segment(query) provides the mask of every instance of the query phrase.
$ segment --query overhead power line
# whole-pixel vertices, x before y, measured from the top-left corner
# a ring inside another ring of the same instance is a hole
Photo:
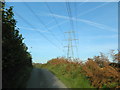
[[[36,15],[34,11],[28,4],[24,2],[24,3],[28,9],[32,12],[33,15],[35,15],[35,17],[47,30],[48,31],[50,32],[56,41],[60,43],[61,41],[57,38],[55,34],[51,32],[47,26],[38,16],[39,15]]]
[[[58,22],[54,16],[53,15],[53,19],[56,23],[56,24],[58,27],[61,33],[64,35],[64,33],[61,27],[60,27]],[[51,15],[54,14],[47,2],[45,2],[46,6],[51,14]],[[65,39],[65,36],[64,37]]]
[[[76,50],[77,57],[79,58],[79,39],[78,42],[76,41],[77,44],[75,45],[77,45]],[[75,16],[77,19],[77,6],[78,8],[76,1],[74,4]],[[76,19],[75,26],[76,31],[78,28],[77,20]],[[76,36],[78,38],[79,38],[77,34]]]
[[[65,35],[63,31],[58,22],[54,16],[51,17],[53,18],[53,19],[56,23],[56,24],[64,38],[65,40]],[[47,2],[45,2],[45,4],[51,14],[52,15],[54,14]],[[64,47],[63,50],[64,52]],[[63,46],[63,43],[62,44]]]
[[[27,24],[30,26],[32,27],[30,28],[36,29],[33,25],[20,15],[15,11],[14,12],[20,19],[21,17],[21,21],[22,20]],[[50,42],[48,43],[50,43],[55,47],[58,49],[59,49],[61,48],[57,47],[57,45],[50,40],[43,34],[42,33],[37,31],[42,37],[48,41]],[[5,5],[9,7],[7,4]]]
[[[72,12],[71,7],[68,1],[66,1],[66,6],[68,14],[68,16],[70,20],[70,24],[72,28],[73,31],[75,32],[74,24],[72,19],[70,19],[74,16],[72,16]],[[76,53],[78,53],[77,43],[75,39],[76,49]],[[76,38],[76,34],[74,32],[73,34],[74,38]],[[74,48],[72,47],[71,47],[72,49]],[[73,49],[72,51],[74,51]],[[72,39],[72,36],[71,37]]]

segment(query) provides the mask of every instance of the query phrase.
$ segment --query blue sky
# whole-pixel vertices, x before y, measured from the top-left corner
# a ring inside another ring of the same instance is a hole
[[[73,45],[78,46],[78,55],[75,46],[74,48],[74,55],[75,57],[79,57],[80,59],[85,60],[89,57],[92,57],[96,55],[99,55],[99,51],[107,54],[111,49],[117,50],[118,48],[118,3],[116,2],[79,2],[75,3],[73,2],[69,3],[72,17],[69,17],[68,14],[67,7],[65,2],[46,2],[48,3],[40,2],[26,2],[28,3],[22,2],[7,2],[8,7],[9,6],[14,6],[15,19],[17,20],[17,27],[18,27],[21,34],[23,35],[25,44],[27,45],[29,50],[27,51],[31,52],[33,58],[33,62],[41,63],[45,63],[49,60],[60,56],[66,56],[67,52],[67,48],[64,48],[64,46],[67,46],[68,42],[65,40],[68,38],[68,34],[63,32],[67,32],[73,29],[71,24],[69,23],[72,22],[75,31],[76,39],[80,40],[75,43],[73,40]]]

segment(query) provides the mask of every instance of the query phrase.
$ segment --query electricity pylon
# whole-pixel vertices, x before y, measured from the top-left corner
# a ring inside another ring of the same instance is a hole
[[[68,33],[68,37],[67,42],[68,40],[68,45],[64,47],[67,47],[68,51],[67,49],[67,58],[70,60],[74,59],[74,48],[72,48],[77,46],[73,46],[73,42],[74,40],[78,40],[79,39],[74,39],[72,36],[73,33],[75,33],[75,31],[69,31],[64,33]]]

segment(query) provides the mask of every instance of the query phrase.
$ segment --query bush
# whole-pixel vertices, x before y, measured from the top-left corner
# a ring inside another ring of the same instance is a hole
[[[120,85],[120,75],[119,77],[120,72],[118,72],[118,69],[112,67],[107,64],[107,65],[101,68],[98,64],[97,62],[96,64],[96,62],[92,60],[88,60],[82,67],[84,74],[88,77],[89,77],[90,82],[91,80],[92,86],[99,88],[101,88],[105,85],[109,88],[118,86],[118,82]]]

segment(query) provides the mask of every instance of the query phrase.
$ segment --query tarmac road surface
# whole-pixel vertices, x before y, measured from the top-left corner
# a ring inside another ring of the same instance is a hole
[[[33,68],[32,73],[31,71],[31,75],[27,83],[27,87],[25,88],[67,88],[58,78],[46,69],[41,69]]]

